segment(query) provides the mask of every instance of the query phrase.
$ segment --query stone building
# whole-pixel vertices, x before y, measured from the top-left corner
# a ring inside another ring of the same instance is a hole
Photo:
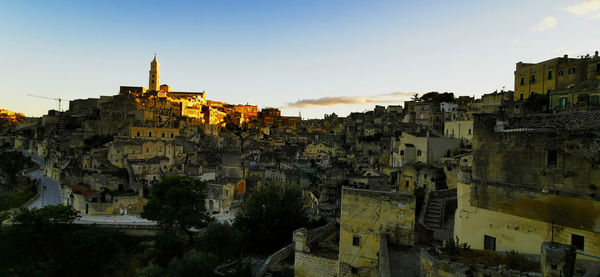
[[[376,276],[377,269],[379,262],[379,255],[383,240],[392,243],[407,245],[414,245],[415,207],[415,200],[414,196],[405,192],[389,192],[344,188],[342,192],[340,229],[338,276]]]
[[[597,50],[594,55],[590,57],[589,55],[578,58],[570,58],[566,55],[537,63],[528,63],[518,62],[516,65],[514,85],[514,101],[521,101],[528,98],[532,94],[546,94],[552,90],[568,88],[585,80],[592,79],[596,79],[600,74],[600,58]]]
[[[551,241],[574,245],[581,253],[600,256],[600,230],[597,223],[600,219],[600,203],[598,196],[598,188],[600,181],[600,137],[599,130],[600,112],[577,112],[551,115],[547,114],[510,117],[483,115],[476,116],[474,123],[473,156],[471,180],[462,180],[457,183],[458,206],[455,216],[454,234],[473,248],[503,251],[513,250],[527,254],[539,254],[543,241]],[[577,257],[582,260],[589,259],[585,256]]]

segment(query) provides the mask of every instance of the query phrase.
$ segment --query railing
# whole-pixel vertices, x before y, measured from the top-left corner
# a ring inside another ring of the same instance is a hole
[[[253,271],[253,276],[258,277],[262,277],[269,269],[272,265],[277,264],[287,258],[294,253],[294,243],[292,242],[283,248],[268,257],[261,266],[254,273]],[[336,225],[336,221],[332,220],[327,224],[323,226],[308,231],[307,238],[307,245],[315,242],[319,239],[325,236],[329,236],[337,231]]]

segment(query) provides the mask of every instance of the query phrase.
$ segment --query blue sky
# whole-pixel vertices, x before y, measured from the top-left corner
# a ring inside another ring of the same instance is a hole
[[[342,115],[373,108],[374,103],[397,104],[407,99],[409,94],[384,95],[400,92],[452,91],[457,95],[479,95],[503,88],[512,89],[515,62],[535,62],[566,54],[574,55],[587,54],[600,49],[600,0],[414,1],[215,1],[0,1],[0,81],[2,85],[0,107],[36,117],[57,106],[55,102],[26,96],[32,94],[69,99],[85,98],[116,94],[120,85],[147,86],[148,65],[156,51],[161,67],[161,83],[168,83],[174,90],[207,91],[208,99],[229,102],[281,108],[284,114],[320,118],[325,113],[335,112]],[[341,105],[301,106],[289,104],[297,101],[324,97],[362,100]]]

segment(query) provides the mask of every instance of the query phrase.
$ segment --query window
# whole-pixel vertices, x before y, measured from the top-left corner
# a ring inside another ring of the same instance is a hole
[[[150,130],[148,133],[149,138],[150,137],[152,137],[152,133]]]
[[[358,275],[359,273],[359,268],[355,267],[351,267],[351,274],[354,275]]]
[[[146,153],[149,153],[149,148],[146,148]]]
[[[174,136],[173,132],[172,134],[171,132],[170,137],[173,138]]]
[[[360,237],[358,236],[353,236],[352,243],[353,246],[360,246]]]
[[[404,150],[400,150],[400,155],[403,156],[404,156]]]
[[[547,166],[557,166],[558,162],[558,157],[557,150],[548,150],[547,153]]]
[[[484,249],[486,250],[490,250],[495,251],[496,249],[496,238],[491,236],[485,235],[484,236]]]
[[[421,156],[422,153],[421,150],[417,150],[417,156]]]
[[[162,135],[162,138],[165,138],[165,133],[163,131]]]
[[[596,65],[596,72],[600,72],[600,63],[599,63],[597,64]]]
[[[573,234],[572,233],[571,240],[571,245],[575,247],[576,249],[580,250],[584,250],[584,237],[579,235]]]
[[[472,131],[471,129],[468,129],[468,134],[471,135]]]
[[[566,108],[568,102],[567,101],[567,97],[561,97],[559,100],[559,107],[562,109]]]
[[[553,78],[553,71],[549,70],[551,71],[548,71],[548,75],[547,76],[548,80],[554,79]]]
[[[138,138],[140,136],[140,132],[137,132],[136,136],[137,135]]]
[[[568,73],[570,75],[575,74],[575,68],[569,68]]]
[[[405,187],[408,188],[409,188],[409,181],[407,181],[409,180],[405,181]]]
[[[536,79],[536,78],[535,74],[532,74],[531,77],[530,83],[535,83]]]
[[[521,76],[520,85],[524,85],[524,77],[522,77]]]
[[[594,95],[592,96],[591,96],[590,100],[590,104],[593,106],[598,106],[599,104],[599,97],[598,95]]]
[[[564,71],[559,71],[558,74],[558,76],[563,76],[564,75]]]

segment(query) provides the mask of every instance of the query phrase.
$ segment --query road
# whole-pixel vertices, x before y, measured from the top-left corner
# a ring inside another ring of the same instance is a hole
[[[40,195],[28,208],[40,208],[44,206],[62,204],[62,190],[60,184],[51,178],[45,177],[41,169],[36,169],[26,174],[41,181],[40,184],[46,189]],[[156,222],[140,218],[139,216],[135,215],[90,215],[80,214],[81,217],[74,222],[78,224],[112,224],[128,226],[131,225],[135,225],[156,226]],[[26,156],[31,157],[33,161],[37,163],[41,166],[45,166],[45,162],[38,157],[29,153],[23,151],[22,153]]]
[[[28,172],[27,175],[40,180],[41,189],[40,196],[34,202],[30,204],[29,209],[34,208],[40,208],[44,206],[51,205],[57,205],[62,203],[61,195],[60,186],[57,182],[51,179],[44,176],[42,169],[39,169]],[[33,161],[44,167],[45,162],[36,156],[26,152],[23,152],[24,155],[32,158]]]

